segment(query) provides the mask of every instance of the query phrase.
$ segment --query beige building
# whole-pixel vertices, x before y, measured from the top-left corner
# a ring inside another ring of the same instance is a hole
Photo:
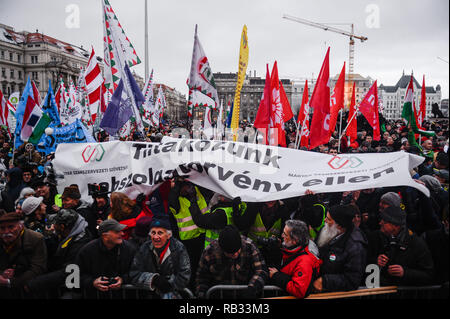
[[[395,86],[386,86],[382,84],[378,87],[379,100],[383,110],[382,113],[386,119],[400,119],[403,108],[406,91],[412,75],[406,75],[403,71],[402,75]],[[429,86],[425,86],[426,94],[426,114],[425,119],[432,117],[432,105],[436,103],[439,107],[441,104],[441,88],[439,84],[435,87]],[[414,97],[417,108],[419,107],[421,102],[421,84],[413,77]]]
[[[163,117],[166,119],[169,119],[173,121],[183,120],[187,119],[187,100],[185,95],[170,87],[164,84],[159,83],[155,83],[153,87],[153,92],[155,100],[156,100],[158,93],[159,87],[161,86],[163,91],[166,102],[166,108],[164,111]]]
[[[80,69],[86,67],[91,53],[81,47],[50,37],[38,32],[30,32],[24,31],[18,32],[12,27],[6,25],[0,24],[0,88],[7,97],[12,93],[17,91],[22,92],[28,78],[34,80],[40,92],[42,98],[48,90],[48,82],[50,79],[54,88],[61,76],[66,84],[71,80],[76,82]],[[101,57],[96,58],[101,62]],[[99,63],[101,68],[103,68],[102,63]]]

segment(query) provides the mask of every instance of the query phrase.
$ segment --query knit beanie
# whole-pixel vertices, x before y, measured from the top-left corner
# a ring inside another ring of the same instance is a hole
[[[381,212],[381,219],[386,222],[394,225],[401,226],[405,225],[406,223],[406,214],[401,208],[392,206],[390,206],[386,208]]]
[[[382,201],[388,205],[391,206],[397,207],[399,208],[401,203],[401,199],[399,195],[397,193],[393,192],[389,192],[381,196],[380,201]]]
[[[227,225],[219,234],[219,236],[218,241],[219,245],[225,253],[233,254],[237,252],[242,246],[240,233],[236,227],[232,225]]]

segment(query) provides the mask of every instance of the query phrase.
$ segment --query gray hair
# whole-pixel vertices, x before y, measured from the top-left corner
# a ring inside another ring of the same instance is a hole
[[[300,220],[295,220],[291,219],[286,221],[285,224],[289,229],[290,233],[289,235],[301,246],[307,246],[309,242],[309,230],[307,224]]]

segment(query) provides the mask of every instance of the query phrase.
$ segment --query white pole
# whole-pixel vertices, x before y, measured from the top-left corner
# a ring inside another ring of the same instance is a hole
[[[145,0],[145,78],[147,81],[149,74],[149,61],[148,42],[148,19],[147,0]]]

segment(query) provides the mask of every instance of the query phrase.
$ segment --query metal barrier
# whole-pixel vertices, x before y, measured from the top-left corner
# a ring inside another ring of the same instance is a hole
[[[336,299],[340,298],[367,299],[391,299],[395,300],[408,299],[448,299],[449,295],[449,282],[442,285],[424,286],[419,287],[413,286],[390,286],[370,289],[362,286],[358,290],[312,294],[304,299]],[[39,296],[31,296],[26,294],[22,294],[15,297],[11,295],[11,299],[117,299],[121,300],[144,299],[160,299],[153,292],[141,289],[129,284],[121,286],[121,289],[104,293],[96,290],[90,290],[90,294],[85,290],[76,290],[70,291],[66,289],[60,289],[56,291],[48,292],[44,292]],[[217,285],[210,288],[206,294],[206,299],[239,299],[239,293],[247,289],[248,285]],[[273,299],[297,299],[276,286],[266,285],[263,290],[260,298]],[[183,299],[196,299],[195,295],[186,287],[181,293]]]
[[[209,288],[206,294],[206,299],[238,299],[240,291],[245,291],[248,287],[247,285],[216,285],[210,288]],[[273,296],[287,295],[283,290],[276,286],[266,285],[263,290],[261,298],[275,297]],[[218,294],[220,297],[218,298],[214,296]]]
[[[371,288],[361,287],[356,290],[348,291],[310,294],[306,299],[338,299],[345,298],[368,299],[447,299],[449,295],[449,285],[448,282],[442,285],[424,286],[420,287],[412,286],[391,286],[376,288]],[[239,292],[246,289],[248,285],[217,285],[210,288],[206,294],[206,299],[237,299]],[[275,286],[265,286],[263,292],[262,298],[275,299],[297,299]],[[276,296],[268,296],[273,293]]]

